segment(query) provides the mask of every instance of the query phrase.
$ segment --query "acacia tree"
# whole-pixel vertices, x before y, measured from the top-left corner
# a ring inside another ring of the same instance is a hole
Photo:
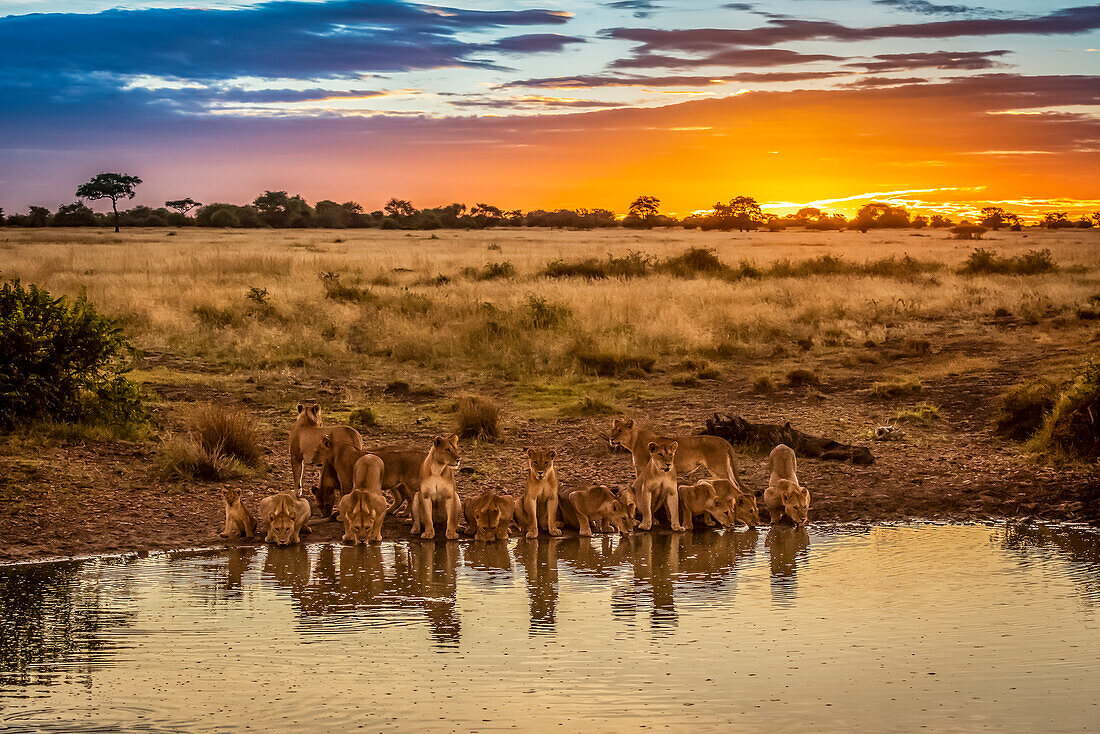
[[[739,196],[730,200],[729,204],[723,204],[719,202],[715,204],[713,214],[708,217],[704,227],[710,229],[749,231],[756,229],[765,221],[765,217],[758,202],[752,197]]]
[[[201,207],[202,203],[194,201],[192,198],[188,197],[183,199],[166,201],[165,204],[166,207],[175,210],[182,215],[186,216],[189,211],[197,207]]]
[[[656,197],[647,195],[643,195],[635,199],[629,206],[627,217],[638,221],[645,224],[649,224],[658,216],[659,212],[660,200]]]
[[[384,211],[390,216],[395,218],[408,217],[415,215],[417,211],[410,201],[395,198],[391,198],[384,207]]]
[[[1002,227],[1014,227],[1019,225],[1019,220],[1017,215],[1008,212],[1000,207],[989,206],[981,209],[981,225],[995,231]]]
[[[117,201],[122,198],[134,199],[136,186],[143,182],[139,177],[118,173],[101,173],[79,187],[76,191],[76,197],[93,200],[110,199],[112,206],[115,232],[119,232],[119,214],[117,208]]]

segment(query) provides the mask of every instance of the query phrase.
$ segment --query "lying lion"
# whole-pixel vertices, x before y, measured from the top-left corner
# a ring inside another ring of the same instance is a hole
[[[769,486],[764,493],[764,499],[771,517],[771,524],[775,525],[786,515],[798,528],[806,524],[810,502],[810,493],[799,484],[796,472],[796,460],[795,451],[782,443],[773,449],[769,456],[771,471]]]
[[[289,441],[289,451],[293,474],[295,495],[300,497],[302,493],[302,483],[305,463],[320,465],[315,455],[323,437],[328,435],[338,442],[348,443],[357,448],[362,448],[362,440],[360,434],[353,428],[346,426],[340,426],[325,428],[318,403],[305,407],[300,402],[297,406],[298,416],[291,430]],[[345,491],[350,488],[344,487]]]
[[[240,488],[227,487],[222,490],[225,504],[225,522],[223,531],[219,535],[223,537],[234,537],[251,538],[255,533],[255,519],[243,504]]]
[[[279,545],[293,545],[300,542],[300,532],[310,532],[306,524],[311,514],[311,509],[308,500],[296,496],[289,491],[272,494],[259,502],[259,514],[268,527],[265,541]]]
[[[629,535],[633,528],[633,516],[628,519],[627,510],[611,490],[602,485],[593,485],[583,489],[559,489],[559,507],[563,523],[570,528],[579,531],[580,537],[592,536],[591,524],[596,523],[601,530],[609,525],[622,535]]]
[[[368,540],[381,541],[383,521],[389,505],[380,489],[357,488],[341,497],[338,508],[345,530],[343,537],[344,543],[365,544]]]
[[[475,540],[490,542],[494,540],[508,539],[509,528],[513,520],[515,503],[511,496],[487,491],[471,502],[465,504],[465,515],[467,524],[473,531]]]
[[[558,524],[558,481],[554,463],[557,453],[552,449],[527,449],[527,476],[525,490],[516,503],[515,517],[517,524],[526,529],[525,537],[529,539],[537,538],[540,525],[546,529],[551,536],[560,536],[562,532]],[[540,516],[539,509],[544,507],[544,515]]]
[[[449,540],[458,540],[458,523],[463,514],[461,501],[456,488],[455,473],[460,461],[460,457],[457,434],[448,438],[436,436],[429,451],[420,468],[419,489],[412,504],[413,527],[411,533],[420,535],[424,539],[435,538],[435,523],[446,520],[445,537]]]
[[[612,429],[608,439],[612,445],[624,447],[631,453],[636,472],[639,473],[649,460],[648,447],[654,440],[674,441],[678,444],[675,463],[676,473],[685,477],[702,465],[711,476],[731,480],[745,493],[744,486],[739,475],[735,454],[731,444],[721,437],[705,435],[659,436],[652,431],[642,428],[632,419],[614,419]]]

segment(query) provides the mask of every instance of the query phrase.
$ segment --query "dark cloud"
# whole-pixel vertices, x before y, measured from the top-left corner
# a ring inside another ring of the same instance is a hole
[[[955,52],[944,51],[897,54],[883,54],[874,56],[873,60],[854,62],[846,65],[860,68],[872,72],[882,72],[924,68],[932,68],[950,70],[982,70],[994,68],[1004,68],[1008,64],[995,60],[1012,52],[1007,50]]]
[[[34,71],[103,72],[115,74],[143,74],[196,79],[219,79],[243,76],[306,78],[376,71],[401,71],[462,65],[488,66],[475,55],[493,47],[459,40],[459,33],[497,28],[565,23],[569,15],[549,10],[476,11],[416,5],[400,0],[339,0],[322,4],[297,0],[276,0],[236,9],[154,8],[135,10],[113,10],[88,14],[37,14],[0,17],[0,68]]]
[[[809,20],[785,17],[772,18],[765,26],[748,29],[716,29],[712,28],[673,30],[642,28],[615,28],[604,31],[604,35],[611,38],[636,42],[635,58],[657,58],[670,52],[710,54],[733,47],[757,47],[809,40],[862,41],[897,38],[936,39],[970,36],[992,36],[1014,34],[1039,35],[1067,35],[1084,33],[1100,28],[1100,4],[1062,9],[1040,16],[1004,18],[977,18],[865,27],[851,27],[831,21]],[[628,58],[621,66],[631,65]]]
[[[848,71],[807,71],[803,72],[747,72],[731,75],[692,75],[636,76],[604,74],[538,78],[512,81],[498,86],[497,88],[531,88],[564,89],[612,87],[705,87],[728,83],[773,83],[817,80],[850,75]]]
[[[966,15],[979,14],[983,15],[1000,14],[983,7],[947,4],[938,4],[923,0],[872,0],[876,4],[887,6],[907,12],[924,15]]]
[[[650,0],[617,0],[615,1],[606,3],[606,6],[614,9],[635,11],[633,13],[634,17],[643,18],[650,16],[655,11],[664,7]]]
[[[732,10],[745,11],[751,11],[756,7],[755,4],[739,2],[730,2],[722,5],[723,8]]]
[[[628,103],[620,102],[607,102],[595,100],[583,100],[535,97],[530,98],[476,99],[462,99],[448,102],[451,106],[461,108],[481,108],[521,110],[554,108],[567,109],[610,108],[626,107]]]
[[[567,45],[571,44],[584,43],[585,39],[557,34],[528,34],[504,38],[490,44],[490,48],[513,53],[527,53],[554,52],[559,51]]]
[[[926,83],[930,80],[919,77],[913,77],[895,78],[887,77],[869,76],[863,77],[849,84],[848,86],[855,87],[883,87]]]
[[[614,68],[684,68],[714,66],[733,66],[766,67],[792,65],[820,61],[839,61],[845,58],[827,54],[807,54],[785,49],[728,49],[703,56],[686,58],[670,56],[665,54],[639,53],[627,58],[616,60],[609,65]]]

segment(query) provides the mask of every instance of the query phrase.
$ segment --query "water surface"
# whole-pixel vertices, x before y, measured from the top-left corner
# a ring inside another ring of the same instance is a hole
[[[147,557],[0,567],[0,731],[253,731],[594,730],[755,731],[801,726],[810,730],[1083,731],[1100,723],[1100,538],[1086,530],[920,525],[638,535],[632,538],[546,539],[498,544],[412,541],[353,548],[328,545],[176,553]]]

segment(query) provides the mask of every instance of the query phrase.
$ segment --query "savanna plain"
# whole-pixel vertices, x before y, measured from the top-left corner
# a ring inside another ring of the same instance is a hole
[[[1003,517],[1099,522],[1100,492],[1095,466],[1043,444],[1039,423],[1050,406],[1020,405],[1026,396],[1063,390],[1100,351],[1100,231],[990,231],[982,241],[959,241],[942,231],[752,232],[503,229],[476,231],[317,230],[11,229],[0,231],[0,273],[72,298],[82,295],[121,325],[134,344],[131,376],[144,391],[151,419],[136,428],[26,426],[0,439],[0,560],[219,545],[225,485],[239,487],[251,508],[265,495],[293,487],[286,443],[298,403],[319,403],[327,424],[352,424],[372,446],[400,443],[426,448],[433,435],[463,434],[459,494],[466,499],[488,490],[522,491],[527,447],[555,448],[562,485],[628,485],[635,475],[628,454],[612,452],[605,438],[613,417],[630,416],[667,433],[698,433],[713,413],[778,424],[872,449],[876,461],[867,466],[800,458],[799,477],[812,493],[811,521],[974,520]],[[252,457],[194,457],[206,415],[219,411],[245,417],[255,434]],[[742,476],[749,490],[768,485],[767,446],[737,446]],[[338,540],[343,528],[316,515],[311,540]],[[387,517],[385,538],[407,537],[409,524]],[[878,426],[895,426],[894,441],[873,440]]]

